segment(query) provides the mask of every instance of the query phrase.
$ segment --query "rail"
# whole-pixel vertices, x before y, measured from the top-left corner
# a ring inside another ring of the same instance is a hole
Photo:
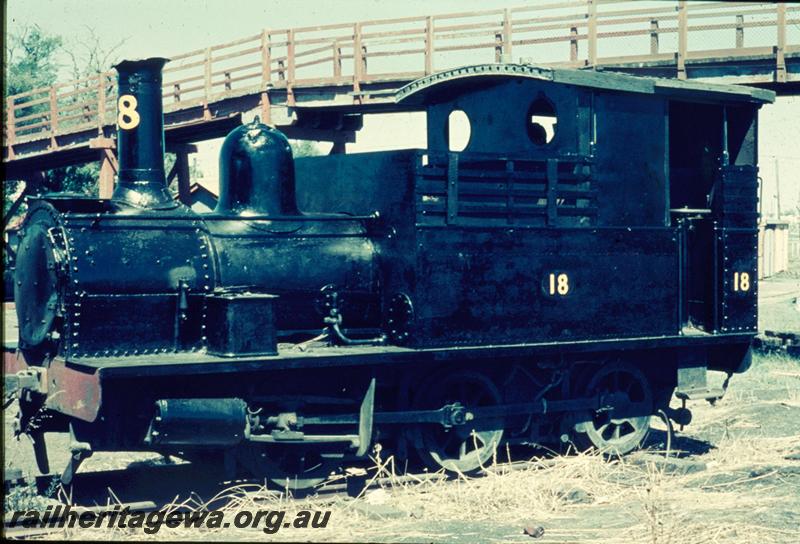
[[[776,81],[786,81],[785,54],[800,52],[800,5],[741,2],[677,2],[644,7],[640,2],[620,6],[619,0],[575,0],[522,7],[275,30],[271,29],[233,41],[175,55],[164,71],[163,95],[166,112],[202,106],[206,120],[213,118],[208,105],[230,97],[261,93],[262,104],[269,104],[269,90],[283,89],[289,107],[295,104],[296,94],[310,87],[326,86],[344,88],[357,102],[367,99],[361,87],[375,82],[390,81],[403,82],[438,70],[474,62],[498,62],[529,57],[538,64],[580,67],[633,63],[674,62],[679,78],[686,78],[686,62],[704,58],[742,59],[762,56],[772,59]],[[14,143],[50,137],[52,151],[58,147],[57,136],[97,128],[102,135],[103,126],[115,124],[116,100],[113,73],[109,72],[6,97],[4,107],[4,137],[7,159],[12,159]],[[712,50],[703,46],[711,41],[730,43],[730,48]]]

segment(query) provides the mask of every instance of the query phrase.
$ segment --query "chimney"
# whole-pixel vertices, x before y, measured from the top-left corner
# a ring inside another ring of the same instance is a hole
[[[164,169],[164,140],[162,94],[162,69],[167,59],[157,57],[142,60],[124,61],[115,66],[118,73],[117,124],[117,148],[119,168],[118,180],[111,199],[135,207],[149,209],[170,209],[178,205],[168,191]]]

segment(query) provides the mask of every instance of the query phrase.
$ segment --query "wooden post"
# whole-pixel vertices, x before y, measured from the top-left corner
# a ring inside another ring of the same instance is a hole
[[[178,199],[187,206],[191,204],[190,185],[191,185],[189,163],[189,149],[185,148],[176,149],[176,161],[175,165],[177,174],[178,184]]]
[[[504,11],[503,30],[503,55],[502,62],[508,63],[512,62],[512,29],[509,9],[507,7]]]
[[[367,66],[367,46],[362,44],[361,51],[362,66],[362,70],[361,71],[362,77],[366,77],[367,73],[368,73]]]
[[[333,77],[337,78],[341,77],[342,64],[341,59],[341,47],[338,40],[334,40],[332,44],[333,71]]]
[[[353,86],[354,93],[360,93],[360,87],[362,75],[362,64],[361,27],[361,23],[354,23],[353,46],[354,67]],[[356,99],[360,101],[360,95],[356,95]]]
[[[271,83],[271,52],[270,35],[268,29],[263,29],[261,35],[261,64],[262,84],[262,88],[266,88],[266,84]]]
[[[211,47],[207,47],[205,53],[204,65],[205,71],[205,82],[204,89],[205,93],[204,110],[204,119],[210,119],[211,117],[209,106],[212,93],[212,54]]]
[[[744,45],[744,36],[743,15],[739,14],[736,17],[736,43],[735,48],[742,48]]]
[[[341,139],[337,139],[333,141],[333,145],[328,155],[345,154],[346,152],[346,144],[345,140]]]
[[[685,63],[687,51],[688,31],[687,11],[686,8],[685,0],[680,0],[678,6],[678,50],[676,59],[677,75],[677,79],[686,79],[686,72]]]
[[[98,74],[98,109],[97,107],[98,115],[97,126],[98,134],[102,135],[105,121],[106,111],[106,98],[105,73]]]
[[[286,91],[287,93],[287,106],[295,106],[295,100],[293,90],[295,79],[295,55],[294,30],[291,29],[287,31],[287,60],[288,70]]]
[[[578,31],[577,27],[570,27],[570,61],[577,62],[578,58],[578,41],[577,39]]]
[[[271,103],[269,95],[269,89],[264,89],[261,94],[261,101],[262,119],[263,123],[267,124],[271,124]]]
[[[55,137],[58,130],[58,113],[57,104],[56,87],[54,84],[49,91],[49,106],[51,141],[51,151],[57,147],[57,143]]]
[[[433,40],[434,36],[433,29],[433,18],[429,15],[426,19],[425,55],[425,74],[428,75],[433,73],[433,57],[434,49]]]
[[[90,149],[99,149],[100,170],[98,184],[98,196],[102,199],[110,199],[113,193],[115,177],[118,172],[118,163],[114,153],[115,143],[113,139],[100,136],[90,140],[89,145]]]
[[[294,29],[287,30],[287,55],[288,77],[288,84],[293,84],[295,79],[295,50]]]
[[[595,0],[588,0],[588,65],[595,67],[597,60],[597,5]]]
[[[657,55],[659,50],[659,24],[657,20],[651,20],[650,27],[650,55]]]
[[[101,151],[101,163],[99,177],[98,195],[100,199],[110,199],[113,193],[115,177],[117,172],[115,166],[115,162],[113,159],[113,152],[109,149],[105,149]]]
[[[14,150],[13,146],[15,142],[15,98],[9,95],[6,99],[6,111],[7,115],[6,122],[6,145],[8,148],[8,159],[14,158]]]
[[[775,76],[777,82],[786,82],[787,78],[785,60],[786,32],[786,7],[785,2],[781,2],[776,5],[777,13],[777,46],[775,51],[776,61],[776,72]]]
[[[271,84],[271,52],[270,35],[268,29],[263,29],[261,36],[261,70],[262,74],[260,103],[262,114],[262,119],[264,123],[270,124],[271,111],[269,96],[269,88]]]

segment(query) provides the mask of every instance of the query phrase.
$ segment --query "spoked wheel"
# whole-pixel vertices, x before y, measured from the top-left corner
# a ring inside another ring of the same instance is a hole
[[[654,409],[652,391],[647,377],[636,367],[627,363],[614,363],[600,368],[588,383],[585,395],[600,395],[606,398],[601,408],[587,415],[587,419],[576,426],[576,443],[586,448],[593,447],[611,455],[623,455],[640,446],[648,434],[650,419]]]
[[[413,430],[414,447],[422,460],[430,469],[437,470],[443,468],[451,472],[467,474],[476,472],[491,460],[503,436],[504,428],[502,418],[483,419],[479,418],[446,428],[439,424],[421,424]],[[501,395],[491,380],[480,372],[462,371],[445,375],[441,380],[434,379],[429,381],[415,397],[415,409],[423,410],[438,409],[458,402],[469,412],[471,408],[495,406],[501,402]]]
[[[276,489],[295,491],[308,490],[317,486],[325,481],[338,469],[342,456],[338,454],[331,454],[310,450],[306,447],[290,445],[279,445],[268,447],[258,444],[242,446],[238,454],[239,461],[250,473],[259,478],[264,478]]]

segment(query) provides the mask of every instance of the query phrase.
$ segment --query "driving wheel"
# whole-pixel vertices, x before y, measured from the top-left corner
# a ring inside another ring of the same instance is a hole
[[[576,433],[576,444],[585,449],[595,448],[605,453],[615,455],[623,455],[640,446],[649,432],[650,418],[653,412],[653,398],[649,380],[639,369],[628,363],[614,363],[599,368],[587,385],[585,392],[587,396],[600,395],[602,399],[600,408],[585,414],[583,420],[575,426]]]
[[[264,478],[276,489],[293,491],[308,490],[319,485],[328,479],[338,469],[342,457],[341,453],[327,453],[323,451],[316,451],[305,446],[287,445],[265,446],[257,444],[249,444],[239,448],[238,455],[239,462],[255,477]]]
[[[503,436],[504,426],[502,418],[470,418],[469,413],[471,408],[497,406],[501,401],[501,395],[491,379],[481,373],[473,371],[458,371],[444,375],[441,379],[429,379],[416,396],[414,404],[416,410],[434,410],[457,403],[464,407],[467,416],[462,423],[446,427],[437,423],[420,424],[412,431],[414,448],[427,467],[432,470],[444,469],[451,472],[466,474],[475,473],[490,462]]]

